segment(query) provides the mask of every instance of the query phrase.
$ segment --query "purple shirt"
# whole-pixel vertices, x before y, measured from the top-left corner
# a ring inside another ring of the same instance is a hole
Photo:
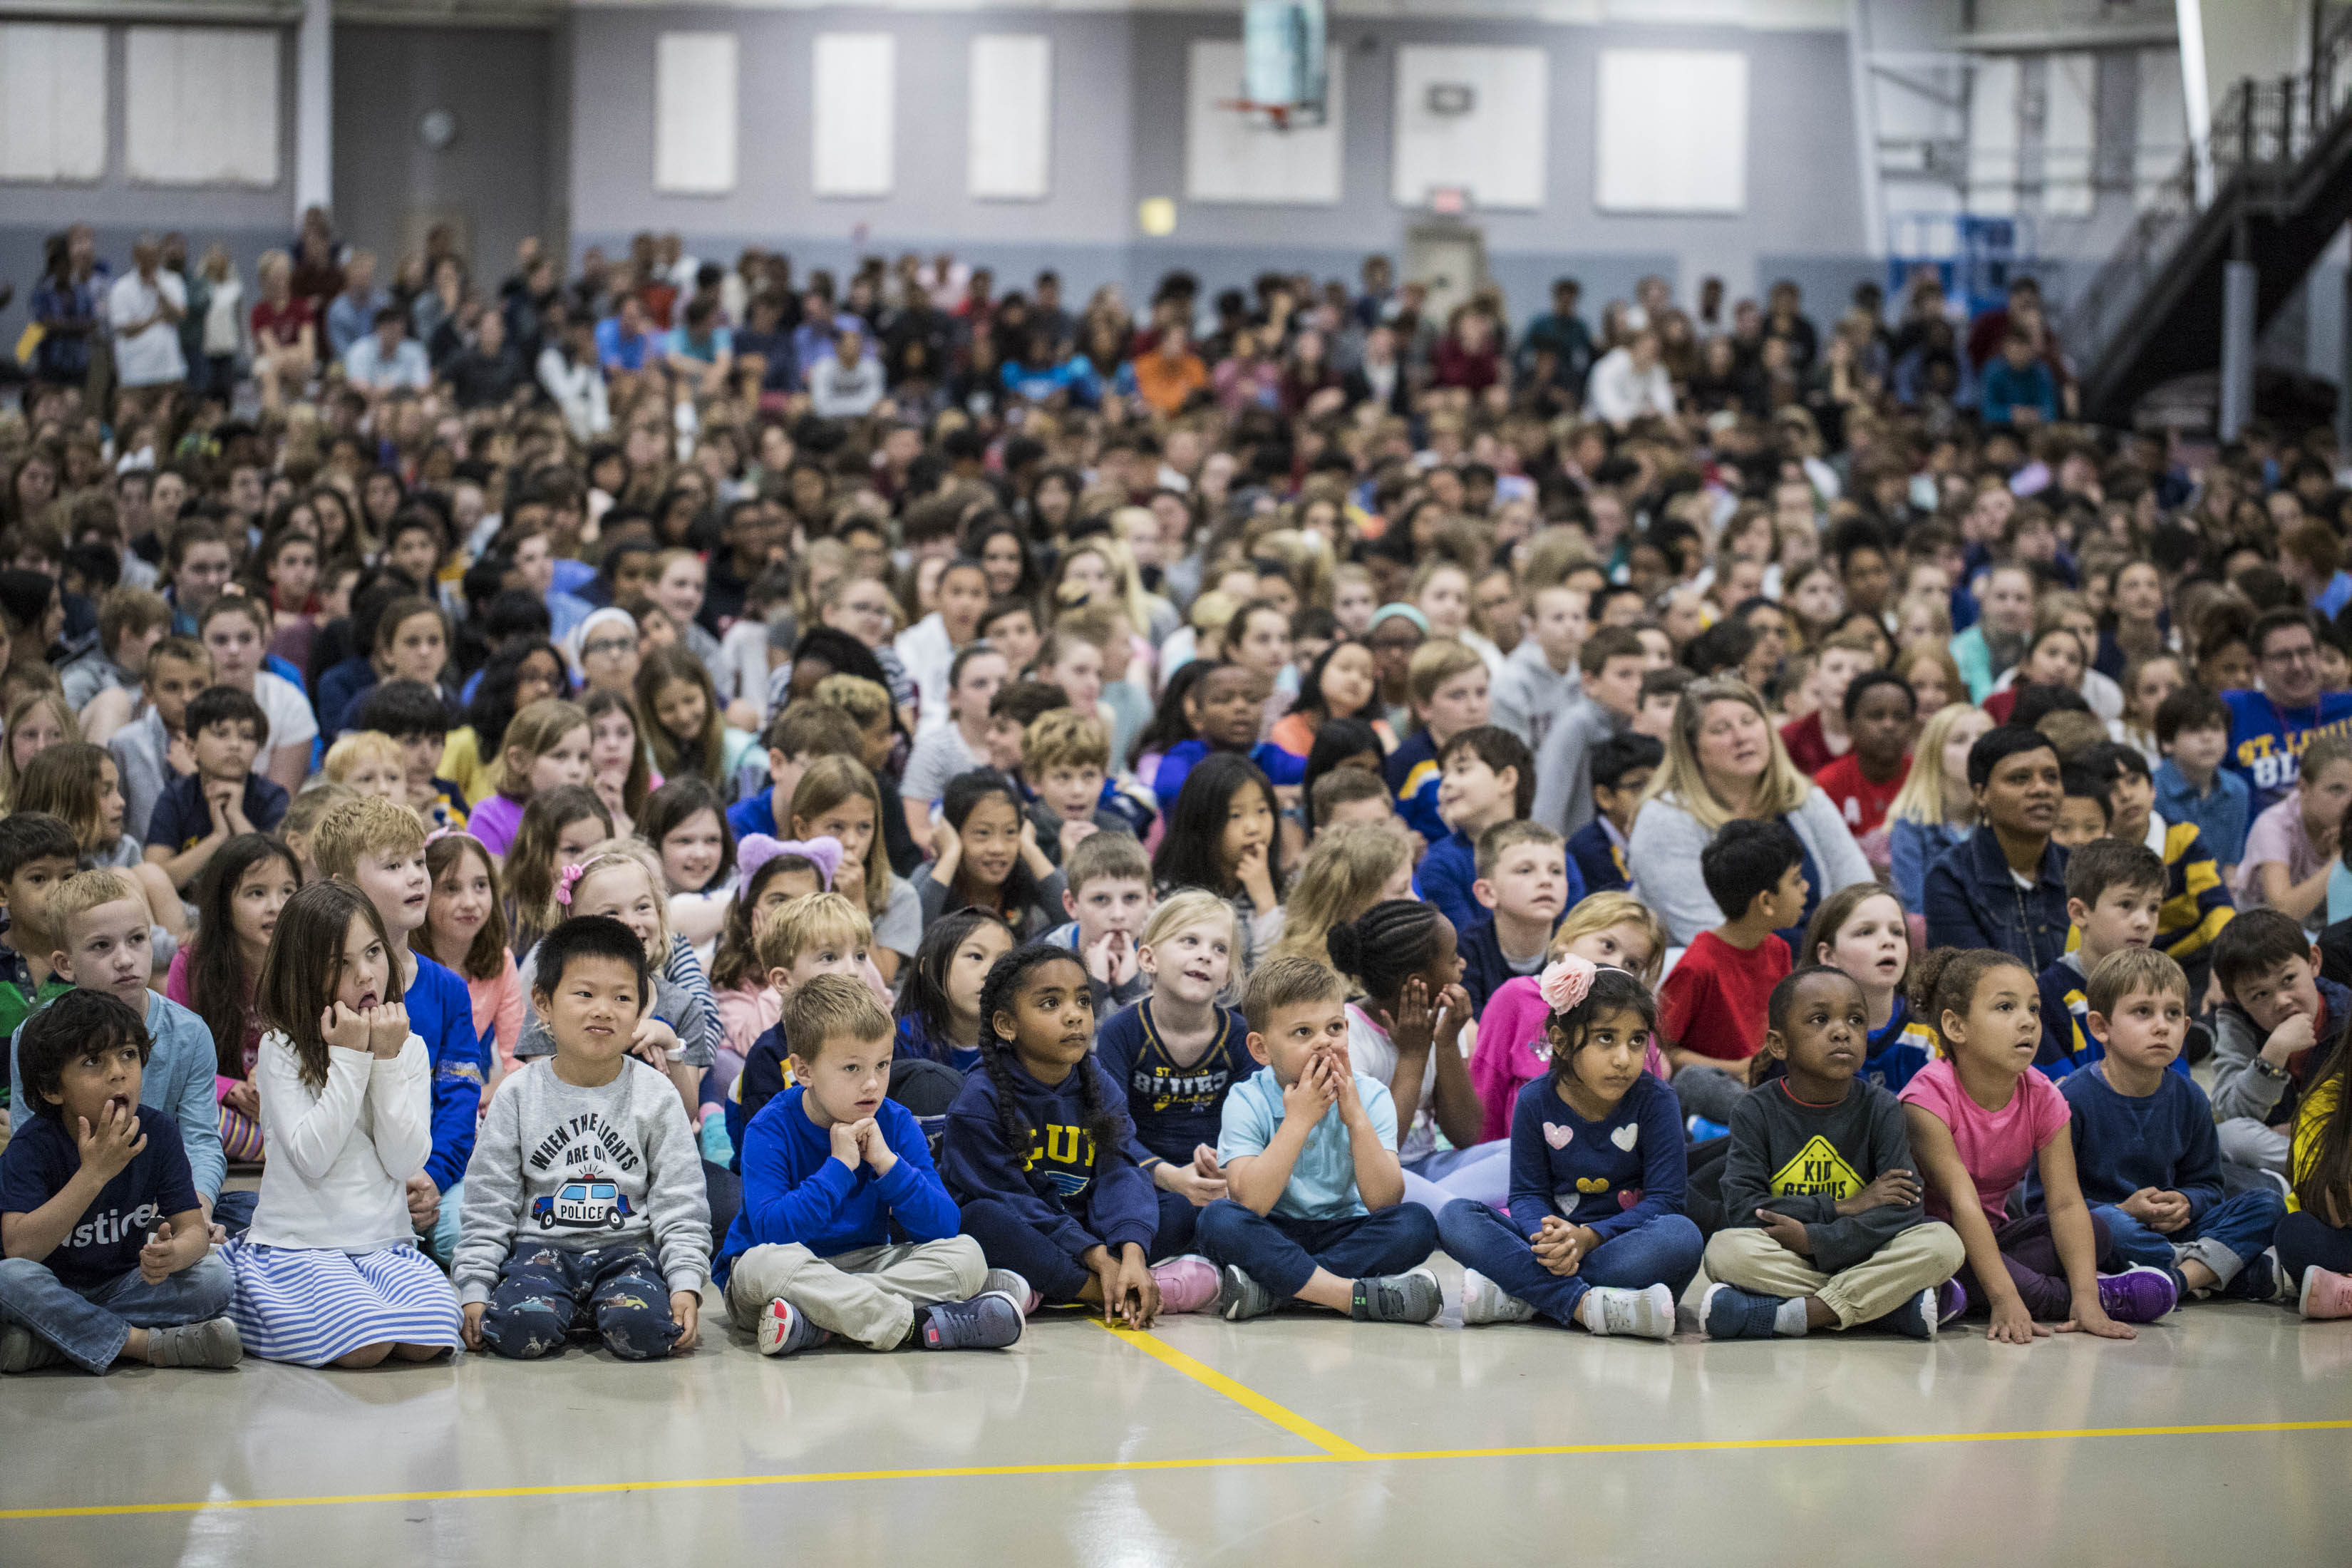
[[[510,847],[526,803],[516,801],[501,792],[491,795],[473,811],[468,820],[468,831],[481,841],[491,854],[503,858]]]

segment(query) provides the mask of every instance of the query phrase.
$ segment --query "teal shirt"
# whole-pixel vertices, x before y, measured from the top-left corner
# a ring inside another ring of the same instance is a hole
[[[1310,1132],[1294,1165],[1290,1182],[1270,1212],[1283,1217],[1325,1221],[1361,1216],[1369,1213],[1357,1188],[1351,1140],[1335,1103]],[[1223,1110],[1217,1157],[1221,1164],[1264,1152],[1284,1121],[1283,1089],[1270,1066],[1232,1088]],[[1356,1090],[1384,1148],[1393,1152],[1397,1146],[1397,1124],[1392,1099],[1386,1086],[1362,1073],[1355,1073]]]

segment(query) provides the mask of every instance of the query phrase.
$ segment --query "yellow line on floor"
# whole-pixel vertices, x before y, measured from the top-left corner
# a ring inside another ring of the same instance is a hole
[[[1187,1376],[1336,1458],[1353,1460],[1369,1458],[1365,1450],[1331,1433],[1191,1356],[1153,1337],[1119,1329],[1098,1318],[1089,1320],[1157,1361]]]
[[[1574,1456],[1726,1452],[2137,1437],[2256,1435],[2352,1430],[2352,1419],[1836,1436],[1579,1444],[1370,1453],[1360,1449],[1313,1454],[803,1473],[389,1492],[0,1510],[0,1522],[365,1504],[491,1500],[831,1483],[1080,1475],[1304,1465]]]

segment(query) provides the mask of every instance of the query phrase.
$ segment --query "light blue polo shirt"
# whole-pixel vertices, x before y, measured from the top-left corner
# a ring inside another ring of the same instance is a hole
[[[1282,1217],[1322,1221],[1359,1217],[1370,1213],[1358,1192],[1350,1137],[1335,1102],[1309,1134],[1294,1165],[1289,1184],[1270,1212]],[[1283,1089],[1270,1066],[1231,1089],[1223,1109],[1217,1155],[1220,1163],[1264,1153],[1284,1121]],[[1393,1100],[1387,1087],[1364,1074],[1355,1073],[1355,1087],[1383,1147],[1393,1152],[1398,1145]]]

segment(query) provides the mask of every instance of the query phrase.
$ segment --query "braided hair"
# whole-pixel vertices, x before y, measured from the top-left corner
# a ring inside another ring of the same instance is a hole
[[[1017,1155],[1025,1155],[1034,1131],[1020,1110],[1008,1068],[1016,1050],[1012,1040],[999,1033],[994,1021],[1000,1012],[1011,1012],[1023,979],[1031,972],[1057,960],[1079,966],[1083,983],[1084,968],[1073,950],[1045,942],[1029,942],[994,961],[983,984],[980,1002],[981,1026],[978,1040],[982,1065],[997,1090],[999,1118],[1009,1144]],[[1093,1146],[1094,1164],[1098,1165],[1102,1152],[1125,1137],[1125,1117],[1106,1089],[1105,1077],[1091,1055],[1075,1067],[1085,1092],[1087,1119],[1084,1128]]]
[[[1446,919],[1434,906],[1417,900],[1392,900],[1375,904],[1359,919],[1333,925],[1325,941],[1334,967],[1356,981],[1363,994],[1380,1003],[1393,1002],[1412,977],[1436,963]]]

